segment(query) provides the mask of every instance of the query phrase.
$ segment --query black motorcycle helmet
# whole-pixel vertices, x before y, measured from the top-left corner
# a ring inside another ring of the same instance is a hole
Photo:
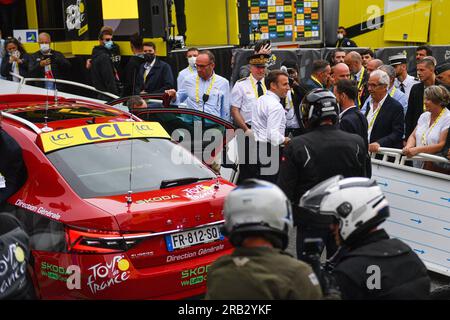
[[[306,95],[302,101],[300,106],[302,115],[302,121],[305,127],[313,128],[318,126],[320,122],[326,119],[331,119],[335,124],[338,120],[339,114],[339,107],[335,96],[328,90],[320,88],[312,90]]]

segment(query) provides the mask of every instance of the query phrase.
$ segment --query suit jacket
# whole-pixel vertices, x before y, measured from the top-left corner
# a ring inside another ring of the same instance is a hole
[[[423,97],[424,93],[424,86],[423,81],[412,86],[408,102],[407,112],[405,116],[405,139],[406,141],[414,130],[417,124],[419,118],[423,112],[423,107],[424,101]]]
[[[368,125],[367,120],[365,117],[357,107],[349,109],[344,113],[340,119],[339,125],[341,130],[361,136],[364,142],[366,149],[366,153],[368,153]],[[371,161],[369,157],[367,157],[366,166],[366,172],[368,177],[371,177],[372,170],[371,169]]]
[[[396,148],[401,149],[403,146],[404,124],[404,113],[402,105],[398,101],[387,95],[386,99],[383,104],[373,125],[369,143],[378,142],[381,147]]]
[[[140,66],[136,81],[135,94],[139,94],[143,90],[149,93],[162,93],[166,90],[175,88],[175,83],[171,68],[168,64],[162,61],[158,58],[155,58],[156,60],[147,77],[144,84],[145,62]]]

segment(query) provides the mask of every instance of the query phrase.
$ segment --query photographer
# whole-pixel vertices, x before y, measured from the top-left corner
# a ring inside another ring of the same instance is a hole
[[[428,299],[430,290],[430,280],[427,274],[427,269],[423,263],[410,247],[398,239],[391,239],[384,229],[377,229],[389,216],[389,205],[376,181],[365,178],[349,178],[345,179],[341,176],[335,176],[317,185],[304,194],[299,203],[299,209],[313,215],[333,217],[332,229],[336,240],[341,247],[339,251],[333,258],[332,264],[335,266],[331,273],[331,280],[335,281],[340,290],[343,299],[371,300],[420,299]],[[323,280],[324,274],[318,276]]]
[[[13,38],[8,38],[5,43],[5,49],[6,53],[2,61],[1,68],[1,75],[10,81],[20,82],[20,79],[11,75],[11,72],[18,75],[24,77],[28,76],[28,69],[31,62],[31,55],[27,54],[23,46],[17,39]]]
[[[61,52],[57,51],[51,49],[51,36],[47,33],[40,33],[38,39],[40,50],[31,55],[31,61],[29,75],[34,78],[59,79],[65,79],[71,67],[70,63]],[[55,83],[51,81],[44,82],[36,82],[36,86],[44,87],[51,90],[55,89]],[[60,90],[61,88],[61,84],[57,84],[56,88]]]

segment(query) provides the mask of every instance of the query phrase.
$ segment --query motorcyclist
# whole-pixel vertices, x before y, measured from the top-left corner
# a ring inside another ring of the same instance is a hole
[[[220,257],[208,270],[207,291],[206,299],[287,299],[291,300],[306,299],[320,299],[322,295],[319,283],[310,266],[305,263],[294,258],[285,252],[288,242],[288,232],[292,224],[291,204],[282,191],[275,185],[269,182],[255,179],[247,179],[240,186],[231,191],[225,200],[224,209],[225,223],[223,233],[228,236],[230,241],[236,248],[232,254]]]
[[[430,282],[425,265],[413,251],[410,247],[400,240],[390,238],[384,229],[377,228],[389,217],[389,206],[387,201],[376,181],[365,178],[349,178],[345,179],[341,176],[336,176],[326,180],[305,193],[301,199],[299,205],[300,209],[311,213],[335,217],[332,226],[336,240],[341,247],[331,262],[334,266],[331,274],[339,288],[343,299],[384,299],[388,300],[403,299],[429,299]]]

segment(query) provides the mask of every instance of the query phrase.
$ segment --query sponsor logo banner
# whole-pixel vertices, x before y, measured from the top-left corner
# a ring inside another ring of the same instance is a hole
[[[170,139],[169,135],[159,123],[155,122],[122,122],[118,123],[110,123],[94,124],[40,134],[40,137],[42,142],[43,150],[45,153],[68,147],[71,147],[85,144],[122,139],[141,138],[166,138]]]

